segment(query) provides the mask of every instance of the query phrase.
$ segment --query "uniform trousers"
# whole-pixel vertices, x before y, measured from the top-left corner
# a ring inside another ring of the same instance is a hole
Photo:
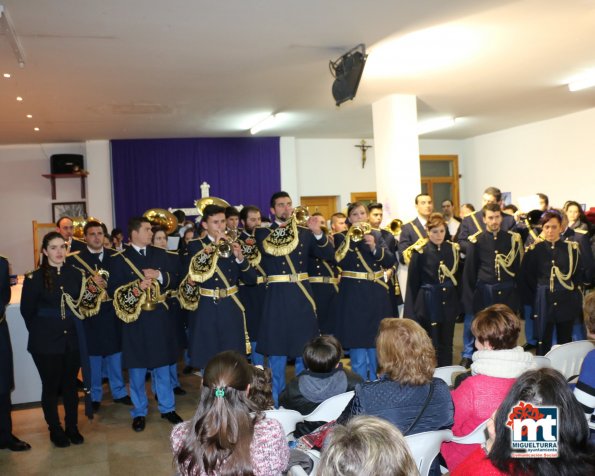
[[[287,361],[287,356],[268,356],[268,365],[271,369],[272,377],[272,389],[275,408],[279,408],[279,394],[285,389],[286,381],[285,373]],[[295,362],[295,375],[298,376],[305,368],[302,357],[296,357]]]
[[[147,372],[147,368],[128,368],[129,376],[130,395],[133,405],[131,412],[133,418],[140,416],[146,416],[148,412],[148,402],[145,385],[145,377]],[[152,369],[152,377],[155,382],[155,389],[158,400],[158,408],[162,414],[171,412],[175,410],[175,400],[170,377],[170,366],[166,365],[158,368]]]
[[[259,365],[264,366],[264,355],[257,352],[256,350],[257,346],[257,342],[255,341],[250,341],[251,345],[252,352],[251,355],[251,361],[252,365]]]
[[[471,359],[473,354],[475,350],[475,339],[471,331],[471,325],[475,315],[465,313],[464,317],[463,340],[463,345],[462,358],[467,358]],[[453,365],[450,363],[446,365]]]
[[[11,401],[10,392],[5,393],[0,393],[0,445],[4,445],[9,444],[12,438]]]
[[[113,399],[119,399],[127,396],[127,392],[122,372],[121,351],[113,354],[104,356],[89,355],[91,374],[91,397],[93,402],[99,402],[102,400],[103,390],[102,385],[103,371],[105,370]]]
[[[532,318],[533,312],[533,307],[528,305],[523,305],[523,313],[525,321],[525,336],[526,342],[536,347],[537,343],[534,333],[534,322]]]
[[[351,348],[350,351],[351,366],[353,371],[362,377],[364,381],[371,380],[376,380],[377,376],[377,357],[375,348]]]
[[[77,389],[77,377],[80,365],[80,356],[78,351],[69,351],[62,354],[44,354],[32,353],[32,357],[40,375],[42,386],[41,402],[44,416],[50,430],[58,428],[60,424],[58,412],[58,399],[61,394],[65,412],[65,428],[73,428],[77,426],[78,420],[78,407],[79,399]]]
[[[571,342],[572,338],[573,325],[573,321],[559,322],[557,323],[550,321],[545,323],[543,333],[542,344],[537,346],[536,355],[543,356],[551,349],[554,331],[556,331],[557,341],[558,344],[563,344]],[[536,326],[538,325],[537,321],[534,321]]]
[[[178,376],[177,367],[177,362],[168,366],[169,370],[170,380],[172,388],[173,389],[180,387],[180,384]],[[151,370],[151,385],[152,393],[156,396],[156,387],[155,378]]]

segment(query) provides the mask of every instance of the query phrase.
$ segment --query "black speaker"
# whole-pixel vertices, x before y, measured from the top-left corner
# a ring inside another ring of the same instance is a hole
[[[336,79],[332,86],[332,93],[337,106],[348,100],[352,100],[356,94],[363,71],[367,57],[363,43],[354,48],[342,56],[334,62],[330,62],[330,68]]]
[[[83,155],[77,154],[55,154],[50,157],[51,167],[51,174],[70,174],[80,172],[84,170],[83,161]]]

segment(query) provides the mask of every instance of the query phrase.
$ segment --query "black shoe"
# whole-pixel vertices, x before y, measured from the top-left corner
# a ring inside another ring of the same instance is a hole
[[[175,395],[186,395],[187,393],[182,387],[178,386],[174,388],[173,391]]]
[[[145,417],[143,416],[138,416],[133,419],[132,425],[132,429],[136,432],[140,432],[144,430],[145,428]]]
[[[182,371],[183,374],[188,375],[192,373],[193,369],[191,366],[185,366]]]
[[[459,365],[460,365],[468,369],[469,369],[472,363],[472,359],[471,359],[467,357],[463,357],[460,362]]]
[[[536,349],[536,346],[528,342],[523,345],[523,349],[524,351],[528,351]]]
[[[162,414],[161,413],[161,418],[166,419],[173,424],[177,424],[183,422],[183,419],[174,411],[166,413]]]
[[[464,323],[464,314],[462,314],[458,316],[457,317],[455,322],[458,324],[459,323]]]
[[[97,401],[93,401],[92,403],[92,407],[93,413],[97,413],[99,410],[101,403],[102,402]]]
[[[130,396],[126,395],[126,396],[116,399],[114,399],[114,402],[130,406],[134,405],[133,404],[131,399]]]
[[[30,450],[31,446],[27,443],[18,439],[12,434],[9,442],[5,444],[0,444],[0,449],[9,449],[10,451],[19,452]]]
[[[72,427],[74,428],[66,428],[65,434],[73,445],[80,445],[80,444],[84,443],[84,438],[79,432],[77,427]]]
[[[70,443],[69,439],[64,431],[61,427],[55,428],[57,429],[50,430],[50,440],[56,447],[61,448],[69,447]]]

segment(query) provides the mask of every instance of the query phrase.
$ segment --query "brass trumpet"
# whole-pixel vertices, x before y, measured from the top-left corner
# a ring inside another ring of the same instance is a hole
[[[306,226],[310,216],[309,212],[307,208],[303,206],[297,206],[293,211],[291,218],[292,219],[296,220],[297,224],[302,226]]]
[[[239,231],[236,229],[227,228],[225,231],[226,238],[219,241],[216,245],[217,252],[220,257],[226,258],[230,257],[233,251],[231,244],[239,240]]]
[[[361,222],[350,227],[348,233],[352,241],[357,242],[362,241],[364,236],[365,235],[370,233],[372,229],[370,224],[366,222]]]
[[[397,219],[394,219],[385,227],[383,229],[390,232],[393,236],[396,236],[400,234],[403,223],[401,219],[395,218]]]
[[[158,283],[154,280],[152,280],[151,285],[145,290],[146,298],[145,302],[141,306],[142,311],[152,311],[157,308],[157,304],[164,302],[168,296],[162,295],[159,291],[159,287]]]

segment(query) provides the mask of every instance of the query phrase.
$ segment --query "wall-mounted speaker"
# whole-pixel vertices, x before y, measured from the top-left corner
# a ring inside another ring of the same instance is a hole
[[[367,58],[364,44],[359,44],[336,60],[329,63],[329,67],[335,79],[332,86],[332,93],[337,106],[348,100],[352,100],[355,97]]]
[[[50,157],[51,167],[51,174],[70,174],[80,172],[84,170],[83,155],[77,154],[55,154]]]

